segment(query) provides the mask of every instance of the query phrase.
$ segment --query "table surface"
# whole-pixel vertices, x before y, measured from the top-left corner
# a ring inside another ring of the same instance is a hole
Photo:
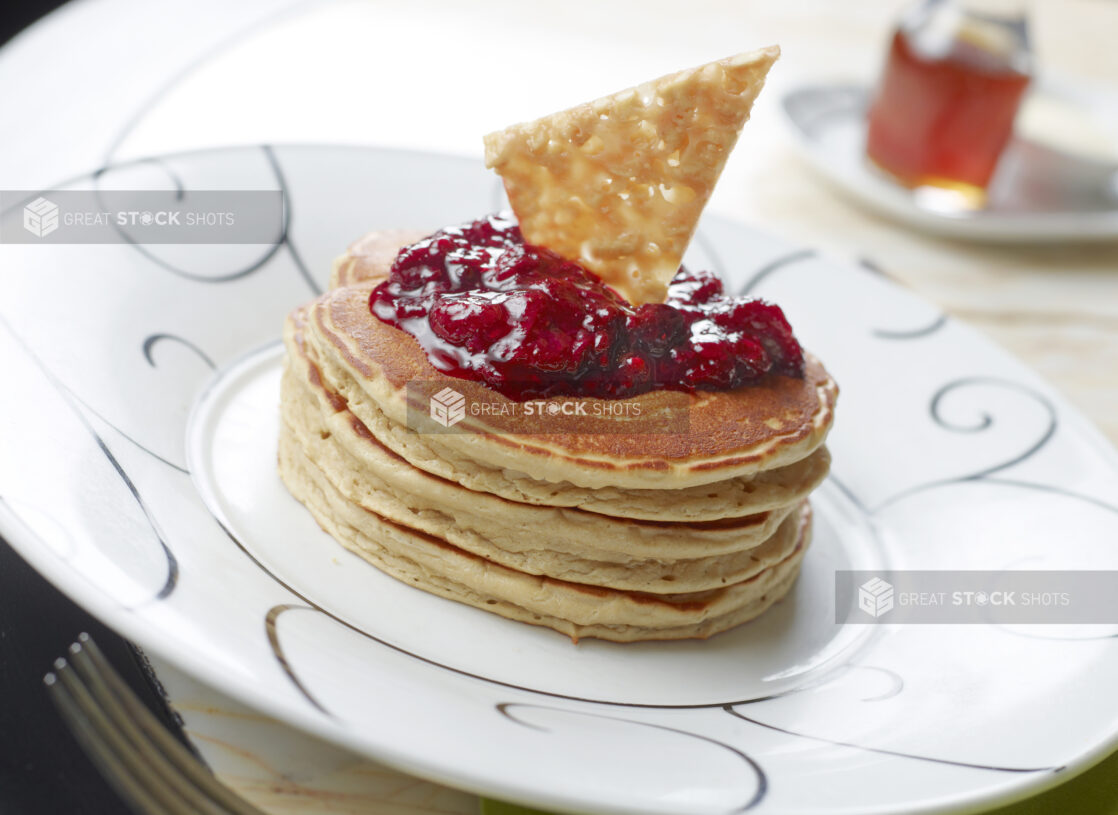
[[[142,3],[131,0],[90,0],[62,8],[0,51],[0,96],[7,110],[0,124],[0,188],[42,188],[113,160],[219,145],[271,142],[371,144],[481,156],[481,134],[689,65],[775,42],[784,51],[712,199],[710,210],[838,254],[868,258],[890,275],[1007,348],[1053,383],[1115,443],[1118,435],[1118,245],[1022,247],[969,244],[914,233],[856,207],[825,186],[796,155],[777,105],[781,92],[805,80],[869,80],[875,75],[895,15],[904,4],[883,0],[837,3],[820,0],[693,0],[685,5],[654,0],[568,0],[560,4],[489,0],[484,6],[443,0],[307,3],[266,0]],[[475,797],[409,778],[307,738],[217,695],[164,664],[156,670],[196,744],[225,780],[264,809],[275,813],[476,812]],[[1117,4],[1094,0],[1033,0],[1035,47],[1044,68],[1102,81],[1118,79]],[[1118,812],[1118,756],[1077,780],[1009,811],[1015,814],[1073,810],[1084,815]]]

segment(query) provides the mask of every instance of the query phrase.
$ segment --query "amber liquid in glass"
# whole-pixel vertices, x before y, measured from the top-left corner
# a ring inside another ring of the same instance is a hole
[[[871,160],[907,187],[934,186],[958,191],[971,206],[980,206],[1001,153],[1010,138],[1015,116],[1030,77],[1008,65],[1006,59],[977,45],[957,38],[943,55],[928,56],[918,51],[904,30],[895,34],[878,93],[869,113],[867,153]]]

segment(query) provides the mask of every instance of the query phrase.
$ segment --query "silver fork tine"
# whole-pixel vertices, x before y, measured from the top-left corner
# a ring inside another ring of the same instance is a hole
[[[76,714],[76,718],[69,719],[70,723],[83,731],[92,756],[99,756],[105,767],[116,771],[108,778],[120,789],[127,789],[137,803],[143,798],[147,812],[180,815],[196,815],[197,810],[188,806],[163,783],[161,778],[154,772],[143,754],[133,747],[100,707],[66,659],[60,658],[54,664],[57,683],[48,683],[49,688],[62,691],[68,695],[70,715]],[[142,795],[135,796],[136,784],[144,790]]]
[[[124,797],[143,812],[164,815],[264,815],[218,782],[206,768],[160,724],[115,671],[89,636],[83,633],[69,649],[70,663],[63,659],[56,660],[54,673],[44,678],[53,699],[83,745],[102,771]]]
[[[71,645],[69,649],[70,662],[108,726],[115,727],[115,732],[124,740],[121,747],[124,752],[129,745],[138,756],[146,769],[153,773],[160,785],[157,797],[171,801],[171,812],[195,813],[200,810],[210,815],[223,815],[225,810],[199,791],[174,762],[166,760],[164,756],[139,727],[137,722],[142,720],[137,709],[127,710],[120,700],[121,688],[110,689],[105,679],[109,674],[100,672],[94,665],[87,650],[91,640],[87,635],[85,640]],[[114,671],[106,660],[102,659],[105,669]],[[136,708],[144,707],[137,700]],[[144,708],[144,714],[151,714]],[[127,689],[128,696],[133,693]]]
[[[216,807],[213,811],[222,815],[227,812],[237,815],[265,815],[262,811],[251,805],[218,781],[208,769],[186,748],[169,733],[120,677],[88,634],[82,633],[78,637],[80,649],[74,657],[75,665],[89,681],[102,683],[106,692],[124,711],[122,719],[138,724],[147,735],[147,742],[159,751],[170,765],[210,798]]]
[[[104,777],[122,798],[131,805],[134,810],[140,813],[157,813],[161,811],[158,801],[149,794],[144,786],[129,771],[92,726],[72,696],[59,679],[57,673],[51,672],[43,678],[52,699],[69,726],[76,739]],[[58,671],[67,670],[65,660],[60,660],[54,665]]]

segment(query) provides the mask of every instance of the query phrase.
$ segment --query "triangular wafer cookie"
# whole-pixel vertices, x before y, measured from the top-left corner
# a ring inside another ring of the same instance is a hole
[[[486,164],[500,174],[526,240],[548,248],[591,269],[635,303],[662,302],[707,201],[779,49],[771,47],[685,70],[625,91],[486,136]]]

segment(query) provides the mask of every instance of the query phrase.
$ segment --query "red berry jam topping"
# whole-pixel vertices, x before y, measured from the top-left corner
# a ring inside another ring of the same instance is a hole
[[[709,272],[692,272],[682,267],[670,284],[666,303],[632,306],[594,274],[546,249],[526,244],[514,219],[498,214],[463,226],[449,227],[399,251],[388,278],[371,293],[370,308],[376,317],[413,335],[434,367],[449,375],[481,381],[514,400],[560,395],[621,399],[654,390],[727,390],[758,383],[769,374],[802,377],[804,354],[780,308],[760,300],[726,297],[721,280]]]

